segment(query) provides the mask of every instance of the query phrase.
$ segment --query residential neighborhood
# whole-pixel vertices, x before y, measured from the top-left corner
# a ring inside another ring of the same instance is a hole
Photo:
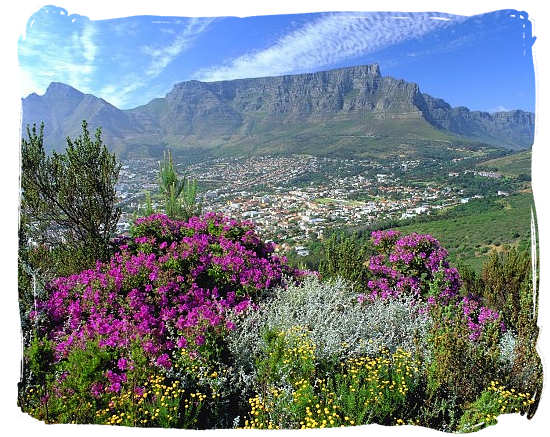
[[[453,187],[453,179],[464,176],[498,179],[502,175],[491,171],[479,171],[456,162],[457,170],[446,173],[442,166],[441,173],[447,175],[447,180],[424,180],[420,177],[422,166],[443,164],[419,160],[398,159],[385,161],[331,158],[306,155],[288,155],[284,156],[267,156],[216,158],[190,164],[176,163],[178,173],[198,181],[200,201],[204,211],[217,211],[236,218],[253,221],[264,238],[275,242],[282,251],[294,250],[300,255],[308,255],[307,243],[313,236],[321,240],[328,231],[345,226],[362,226],[385,220],[408,219],[421,215],[432,214],[438,210],[488,195],[507,195],[506,191],[465,196],[463,190]],[[158,161],[153,159],[123,160],[117,187],[123,212],[119,226],[119,232],[127,232],[134,217],[144,205],[144,196],[147,191],[152,195],[153,209],[158,210],[161,206],[157,197]]]

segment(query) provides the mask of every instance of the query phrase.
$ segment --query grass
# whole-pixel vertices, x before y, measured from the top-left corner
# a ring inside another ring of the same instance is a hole
[[[531,208],[533,204],[532,193],[519,193],[500,199],[496,206],[481,212],[472,207],[470,212],[466,206],[466,214],[456,217],[436,220],[424,223],[413,224],[396,228],[405,234],[414,232],[431,234],[440,241],[449,252],[451,262],[455,263],[460,262],[466,264],[479,271],[491,250],[502,250],[506,245],[528,247],[530,243],[530,232]]]
[[[498,172],[499,172],[506,176],[516,177],[521,174],[531,175],[531,150],[526,150],[521,152],[495,159],[494,159],[480,163],[478,166],[490,169],[496,168]]]

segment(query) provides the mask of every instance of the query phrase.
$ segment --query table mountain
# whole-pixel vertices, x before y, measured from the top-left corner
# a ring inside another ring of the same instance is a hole
[[[166,146],[209,154],[272,153],[282,152],[366,156],[376,154],[409,153],[420,150],[425,144],[477,141],[514,149],[528,148],[533,144],[534,114],[520,110],[494,113],[471,111],[464,107],[454,108],[444,101],[421,93],[418,84],[381,76],[379,66],[374,64],[303,74],[212,82],[188,81],[176,84],[166,96],[129,110],[120,110],[104,100],[60,83],[52,83],[43,96],[32,94],[23,100],[23,125],[44,121],[46,143],[50,149],[61,149],[65,146],[64,137],[78,135],[82,119],[86,119],[92,130],[101,125],[106,144],[123,156],[140,153],[157,154]]]

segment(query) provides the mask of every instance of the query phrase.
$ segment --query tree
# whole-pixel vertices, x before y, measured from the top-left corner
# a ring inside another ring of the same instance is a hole
[[[329,278],[339,276],[354,283],[360,291],[365,289],[368,280],[371,275],[366,263],[373,253],[372,247],[367,242],[363,240],[356,234],[348,235],[341,233],[333,233],[323,241],[322,248],[322,257],[319,266],[319,272],[323,278]]]
[[[45,244],[51,248],[63,246],[78,248],[84,251],[83,257],[89,262],[92,258],[106,259],[111,252],[112,241],[120,215],[120,210],[116,205],[116,194],[115,185],[118,179],[120,167],[114,154],[110,154],[101,139],[101,130],[97,129],[94,140],[90,137],[86,121],[82,121],[82,134],[74,140],[67,138],[67,147],[65,153],[46,154],[43,139],[44,124],[37,133],[36,124],[31,128],[27,127],[28,139],[22,139],[21,214],[25,216],[27,238],[39,244]]]
[[[180,179],[175,171],[171,154],[169,150],[164,156],[164,160],[160,163],[159,180],[159,187],[164,200],[166,214],[171,218],[188,220],[191,216],[200,214],[201,206],[196,202],[197,186],[197,182],[185,176]]]

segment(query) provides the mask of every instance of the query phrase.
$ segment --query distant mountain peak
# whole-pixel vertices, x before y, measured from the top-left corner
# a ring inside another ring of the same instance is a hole
[[[514,149],[528,148],[533,144],[535,114],[518,110],[491,114],[462,107],[452,107],[442,99],[423,94],[416,83],[381,75],[380,66],[375,63],[310,73],[208,82],[193,80],[177,83],[165,96],[133,109],[121,111],[102,99],[83,93],[68,85],[57,82],[52,82],[43,96],[31,95],[23,100],[23,124],[44,121],[52,144],[62,145],[65,138],[79,131],[82,120],[86,119],[91,127],[102,127],[106,139],[118,150],[156,150],[167,146],[222,151],[232,150],[263,153],[271,151],[301,152],[311,149],[320,154],[333,150],[357,150],[363,154],[375,143],[389,147],[393,144],[420,144],[424,141],[477,141]]]
[[[84,93],[71,86],[61,82],[51,82],[46,91],[44,96],[72,95],[77,96],[84,96]]]

